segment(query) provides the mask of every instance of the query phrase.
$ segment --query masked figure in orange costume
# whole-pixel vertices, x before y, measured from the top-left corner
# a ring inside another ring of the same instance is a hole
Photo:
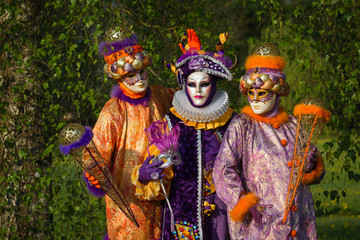
[[[144,131],[153,122],[163,118],[170,108],[174,90],[161,87],[148,85],[148,75],[146,67],[151,65],[151,56],[142,48],[134,34],[127,38],[122,37],[122,33],[113,31],[98,47],[106,62],[104,69],[109,77],[116,79],[119,84],[113,88],[110,100],[105,104],[93,129],[94,136],[93,140],[121,191],[125,197],[139,224],[139,229],[130,219],[129,220],[109,196],[105,195],[107,222],[108,238],[112,240],[127,239],[160,239],[160,201],[141,201],[135,195],[135,188],[131,181],[131,174],[135,166],[142,164],[148,144],[148,140]],[[87,181],[89,189],[99,196],[99,190]],[[84,157],[88,157],[85,153]]]

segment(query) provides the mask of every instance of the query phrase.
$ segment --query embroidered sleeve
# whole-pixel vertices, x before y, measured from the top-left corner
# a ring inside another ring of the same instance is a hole
[[[110,100],[104,107],[101,112],[97,121],[93,129],[94,137],[92,139],[103,160],[107,166],[111,169],[111,160],[113,153],[115,149],[116,143],[118,136],[121,136],[123,124],[123,118],[118,104],[114,100]],[[97,156],[97,154],[94,149],[89,150],[95,154],[92,155]],[[83,154],[83,158],[90,157],[89,154]]]
[[[243,190],[240,177],[238,172],[241,172],[240,166],[240,162],[242,158],[242,146],[243,138],[245,137],[242,124],[238,117],[235,117],[230,124],[228,128],[225,133],[219,152],[215,161],[213,172],[213,177],[215,184],[216,193],[231,209],[235,206],[239,199],[240,195]]]

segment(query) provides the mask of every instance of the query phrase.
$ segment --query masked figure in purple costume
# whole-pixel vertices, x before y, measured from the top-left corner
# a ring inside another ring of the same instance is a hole
[[[183,51],[184,55],[180,57],[175,65],[168,66],[176,73],[181,90],[176,92],[173,101],[173,106],[165,117],[167,129],[179,128],[178,148],[181,158],[181,165],[173,166],[165,169],[162,181],[169,189],[168,193],[170,205],[174,213],[175,231],[171,231],[171,216],[168,205],[164,205],[162,212],[162,239],[168,240],[173,239],[229,239],[226,210],[226,205],[217,197],[212,177],[213,165],[224,133],[230,121],[234,114],[233,109],[229,108],[229,100],[228,95],[225,91],[217,89],[216,82],[222,79],[232,80],[232,75],[229,71],[232,64],[230,59],[224,56],[223,46],[228,34],[220,34],[220,41],[217,45],[218,53],[206,52],[202,50],[200,41],[194,30],[189,29],[183,39],[187,39],[187,44],[180,43],[180,47]],[[137,194],[142,199],[164,199],[157,181],[152,181],[150,174],[159,170],[156,163],[147,164],[152,156],[150,156],[145,163],[133,172],[133,182],[137,187]],[[160,152],[150,148],[150,155],[157,156]]]
[[[226,132],[215,163],[213,174],[217,194],[229,206],[229,227],[231,239],[317,239],[315,220],[314,206],[309,184],[319,183],[324,176],[325,170],[323,161],[315,146],[308,157],[310,161],[306,167],[307,173],[300,185],[285,222],[283,222],[294,149],[297,126],[297,119],[287,113],[279,106],[280,98],[287,95],[289,90],[285,75],[282,71],[286,64],[285,59],[281,57],[277,45],[266,43],[256,48],[253,55],[249,56],[245,65],[247,72],[240,80],[240,92],[247,97],[250,105],[244,108],[240,114],[233,118]]]

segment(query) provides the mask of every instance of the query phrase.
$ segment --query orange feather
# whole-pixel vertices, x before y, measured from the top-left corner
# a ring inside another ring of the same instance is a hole
[[[309,114],[319,116],[317,117],[322,118],[327,122],[329,121],[331,116],[331,112],[320,107],[315,105],[311,105],[300,104],[296,105],[293,111],[294,112],[294,116],[298,116],[304,114]]]
[[[263,122],[271,124],[274,128],[279,128],[281,123],[287,122],[289,117],[287,113],[284,109],[280,107],[279,112],[279,114],[272,118],[266,118],[253,112],[252,108],[250,106],[246,106],[240,111],[250,116],[253,119],[259,122]]]
[[[255,67],[259,67],[275,69],[282,71],[285,68],[286,64],[286,59],[280,56],[267,56],[251,55],[246,59],[245,66],[246,70],[248,70]]]
[[[244,219],[246,214],[252,206],[253,206],[258,203],[259,199],[259,198],[252,193],[249,193],[242,197],[241,197],[236,205],[230,212],[230,216],[233,221],[238,222],[242,222]]]
[[[302,178],[302,183],[308,185],[312,184],[317,183],[318,180],[325,170],[325,166],[322,158],[320,154],[319,156],[316,160],[316,166],[314,170],[309,173],[305,173],[303,177]]]

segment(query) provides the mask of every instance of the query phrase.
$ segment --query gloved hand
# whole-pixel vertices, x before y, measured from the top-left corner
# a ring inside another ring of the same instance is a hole
[[[251,207],[250,206],[249,212],[254,220],[256,222],[254,223],[261,224],[262,220],[262,216],[259,210],[257,209],[258,205],[257,204],[255,205]]]
[[[152,180],[155,180],[163,178],[166,175],[164,174],[160,174],[162,173],[164,169],[158,167],[163,164],[163,161],[159,161],[149,164],[150,160],[151,160],[155,157],[152,155],[146,158],[142,165],[139,169],[139,176],[138,180],[142,183],[146,185]]]
[[[312,171],[313,170],[314,170],[316,158],[317,158],[317,152],[318,150],[316,146],[315,146],[310,153],[308,159],[309,162],[305,169],[307,173]]]
[[[84,170],[83,179],[86,184],[86,186],[90,194],[98,198],[102,197],[106,194],[103,190],[99,184],[98,180],[97,180],[87,172],[85,171]]]

